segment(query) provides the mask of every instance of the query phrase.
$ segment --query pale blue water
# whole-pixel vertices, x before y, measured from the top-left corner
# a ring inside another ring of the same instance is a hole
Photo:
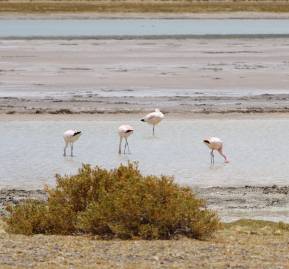
[[[40,20],[36,19],[31,20],[27,19],[23,20],[17,19],[2,19],[0,22],[0,37],[52,37],[81,37],[134,36],[170,36],[185,35],[189,36],[198,35],[289,35],[289,19],[260,19],[256,20],[228,19],[221,20],[209,19],[98,19],[74,20],[70,19],[60,20]]]
[[[156,129],[156,138],[151,136],[151,127],[128,115],[128,123],[135,127],[135,132],[129,139],[132,154],[119,156],[117,152],[119,139],[117,133],[118,126],[125,122],[120,120],[90,121],[10,121],[1,121],[0,128],[1,137],[0,144],[0,187],[33,188],[42,188],[45,183],[54,185],[54,173],[75,173],[82,163],[96,164],[107,168],[113,168],[128,161],[138,161],[140,169],[146,174],[161,174],[174,175],[179,183],[194,186],[229,186],[289,184],[288,168],[289,164],[289,144],[287,143],[289,135],[289,119],[283,118],[279,119],[208,119],[174,120],[165,119]],[[223,159],[216,155],[216,163],[215,167],[210,167],[210,157],[208,148],[202,143],[202,139],[211,135],[218,136],[224,140],[224,150],[231,161],[228,165],[223,163]],[[62,133],[69,128],[76,128],[83,131],[82,137],[75,144],[75,158],[62,157],[63,147]]]

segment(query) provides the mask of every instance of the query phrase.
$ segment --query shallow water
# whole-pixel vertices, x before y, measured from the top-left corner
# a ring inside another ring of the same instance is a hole
[[[132,155],[118,155],[117,150],[118,144],[117,127],[124,122],[119,120],[113,121],[29,121],[1,121],[0,128],[2,138],[0,142],[0,187],[35,188],[42,188],[45,183],[54,185],[54,173],[75,173],[82,163],[89,163],[109,168],[115,167],[121,162],[125,163],[129,160],[139,162],[140,169],[146,174],[161,174],[174,175],[179,183],[195,186],[220,186],[288,184],[289,180],[288,176],[289,158],[288,152],[289,120],[284,118],[272,119],[218,119],[164,120],[156,129],[156,137],[151,136],[151,127],[129,116],[133,120],[126,122],[135,127],[135,132],[129,139]],[[209,149],[201,142],[203,138],[210,135],[218,136],[225,141],[224,149],[231,161],[231,164],[224,164],[222,159],[216,153],[216,163],[214,167],[210,167]],[[62,157],[63,143],[62,132],[70,128],[75,128],[83,131],[83,135],[75,145],[75,158]]]
[[[63,20],[36,20],[2,19],[0,22],[0,37],[31,37],[35,36],[42,37],[63,37],[80,36],[84,37],[117,36],[148,36],[177,35],[277,35],[285,35],[289,34],[289,20],[285,19],[262,19],[256,20],[250,19],[246,20],[238,19],[225,19],[221,20],[209,19],[142,19],[100,19],[94,20],[90,19],[82,20],[69,19]]]

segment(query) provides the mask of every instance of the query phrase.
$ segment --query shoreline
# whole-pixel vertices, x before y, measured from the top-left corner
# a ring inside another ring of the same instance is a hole
[[[288,212],[289,206],[289,186],[283,186],[272,185],[268,186],[261,186],[219,187],[192,187],[193,191],[201,198],[206,200],[208,208],[217,212],[223,222],[228,223],[242,219],[250,219],[272,221],[289,223],[289,216]],[[39,189],[33,190],[25,190],[17,188],[0,189],[0,216],[6,215],[5,206],[9,204],[15,205],[27,199],[35,199],[43,201],[47,200],[47,195],[44,191]]]
[[[9,114],[0,114],[0,122],[27,121],[118,121],[130,119],[138,119],[144,116],[145,112],[146,113],[150,111],[142,111],[144,112],[121,113],[105,113],[87,114],[83,113],[73,114],[67,114],[63,113],[55,114],[25,114],[21,113]],[[266,112],[262,113],[237,113],[201,113],[189,112],[179,113],[169,112],[165,112],[166,117],[166,121],[170,121],[181,120],[188,121],[196,119],[209,120],[213,119],[240,120],[254,120],[256,119],[261,120],[288,119],[288,113],[277,112],[267,113]]]
[[[90,115],[128,115],[148,113],[155,108],[160,108],[165,114],[180,115],[199,115],[200,117],[204,115],[218,115],[221,117],[225,115],[271,115],[289,114],[289,94],[275,94],[271,93],[251,95],[240,95],[234,96],[233,92],[228,95],[224,94],[218,95],[213,93],[203,92],[202,90],[196,91],[192,90],[190,95],[183,94],[172,96],[163,90],[159,90],[160,94],[164,91],[163,96],[149,96],[149,92],[144,96],[137,96],[141,91],[131,89],[132,95],[125,96],[118,96],[123,90],[117,91],[112,90],[113,94],[109,96],[91,91],[77,91],[64,94],[61,97],[53,95],[53,92],[46,92],[47,96],[43,97],[25,96],[25,92],[22,96],[16,97],[8,96],[0,97],[0,115],[37,115],[81,115],[85,116]],[[184,94],[187,91],[183,90]]]

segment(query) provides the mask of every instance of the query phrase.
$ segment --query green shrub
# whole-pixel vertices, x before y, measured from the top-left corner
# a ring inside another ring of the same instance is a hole
[[[18,205],[9,208],[10,214],[7,220],[9,232],[27,234],[41,233],[52,234],[68,234],[85,233],[97,235],[103,238],[116,238],[129,239],[133,238],[152,239],[169,239],[179,234],[194,238],[201,238],[209,236],[219,227],[219,219],[215,213],[207,209],[204,201],[195,197],[190,188],[178,186],[171,177],[143,176],[138,169],[136,164],[129,163],[128,165],[121,165],[116,169],[108,170],[97,167],[93,168],[88,165],[83,165],[78,174],[71,176],[64,176],[56,175],[57,183],[55,188],[47,190],[49,200],[45,203],[30,200]]]

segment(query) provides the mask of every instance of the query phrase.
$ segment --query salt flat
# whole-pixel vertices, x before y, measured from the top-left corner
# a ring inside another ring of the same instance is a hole
[[[193,39],[177,40],[173,39],[159,40],[0,40],[0,113],[71,113],[140,112],[157,106],[169,112],[199,112],[203,113],[218,112],[287,112],[289,108],[289,95],[288,91],[289,79],[289,38],[241,38],[237,39]]]

